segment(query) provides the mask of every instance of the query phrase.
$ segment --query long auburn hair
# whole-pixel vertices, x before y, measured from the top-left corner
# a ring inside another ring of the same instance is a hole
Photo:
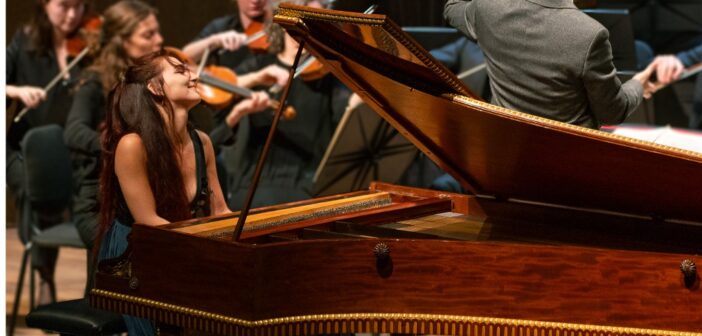
[[[45,54],[54,48],[54,41],[53,28],[44,7],[50,0],[36,0],[34,11],[31,18],[24,27],[24,31],[29,35],[29,50],[38,54]],[[88,0],[82,0],[84,8],[82,20],[91,15],[92,6]],[[78,25],[75,31],[68,36],[69,38],[79,33],[81,25]]]
[[[135,133],[141,138],[146,152],[146,161],[149,185],[154,196],[158,215],[170,221],[178,221],[190,218],[190,209],[182,175],[178,163],[180,159],[176,144],[169,130],[174,130],[174,110],[170,101],[163,95],[156,95],[149,90],[148,85],[152,85],[156,92],[163,92],[164,81],[162,75],[164,60],[175,66],[184,61],[174,53],[164,49],[144,56],[136,60],[133,65],[127,68],[121,79],[108,95],[105,123],[106,127],[102,135],[102,166],[100,180],[101,194],[99,224],[96,247],[110,227],[118,211],[122,213],[129,212],[115,172],[115,156],[117,145],[124,135]],[[162,117],[161,111],[165,111],[167,118]]]
[[[122,0],[107,8],[103,14],[102,33],[100,44],[100,49],[94,63],[87,69],[92,73],[99,74],[104,92],[106,95],[119,80],[119,75],[125,71],[129,65],[129,58],[126,51],[123,46],[125,40],[129,38],[137,28],[139,23],[146,19],[150,14],[157,15],[157,10],[144,2],[137,0]]]

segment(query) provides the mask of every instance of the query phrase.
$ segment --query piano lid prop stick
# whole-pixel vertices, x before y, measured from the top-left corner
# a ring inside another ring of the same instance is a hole
[[[233,234],[232,241],[238,241],[250,209],[254,194],[261,175],[263,166],[271,145],[278,124],[283,112],[283,108],[287,99],[293,79],[293,77],[301,57],[304,46],[304,39],[299,43],[299,47],[289,74],[288,82],[280,100],[281,103],[278,108],[275,115],[265,143],[256,166],[255,172],[245,200],[236,226]]]

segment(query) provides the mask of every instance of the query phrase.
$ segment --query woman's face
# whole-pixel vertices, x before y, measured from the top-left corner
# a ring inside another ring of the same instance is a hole
[[[129,58],[136,59],[147,54],[160,50],[163,43],[163,39],[160,33],[160,27],[155,15],[151,14],[139,23],[133,32],[124,42],[123,46]]]
[[[72,33],[81,23],[85,9],[85,4],[83,0],[47,0],[44,5],[44,10],[52,26],[59,32],[65,35]]]
[[[197,76],[193,73],[191,73],[187,65],[172,57],[168,60],[162,61],[163,72],[162,73],[164,93],[167,99],[175,106],[182,106],[189,110],[200,102],[201,98],[197,91]]]
[[[245,16],[249,18],[256,18],[264,15],[265,11],[267,10],[268,0],[237,0],[238,7],[240,12]]]

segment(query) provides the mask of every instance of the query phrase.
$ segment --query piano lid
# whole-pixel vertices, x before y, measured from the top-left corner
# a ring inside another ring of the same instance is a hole
[[[505,109],[476,100],[454,75],[435,60],[385,15],[370,15],[297,6],[283,3],[274,18],[297,40],[305,42],[305,47],[329,68],[333,74],[358,94],[378,113],[443,169],[459,180],[466,189],[474,194],[614,212],[667,219],[702,221],[702,154],[648,143]]]

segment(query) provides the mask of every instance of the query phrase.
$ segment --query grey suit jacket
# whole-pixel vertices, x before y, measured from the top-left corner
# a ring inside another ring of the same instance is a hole
[[[484,52],[493,95],[492,104],[564,122],[597,129],[601,124],[614,124],[622,122],[642,101],[643,87],[638,80],[630,80],[622,85],[616,74],[606,28],[577,9],[571,0],[448,0],[445,6],[445,17],[449,23],[477,42]]]

